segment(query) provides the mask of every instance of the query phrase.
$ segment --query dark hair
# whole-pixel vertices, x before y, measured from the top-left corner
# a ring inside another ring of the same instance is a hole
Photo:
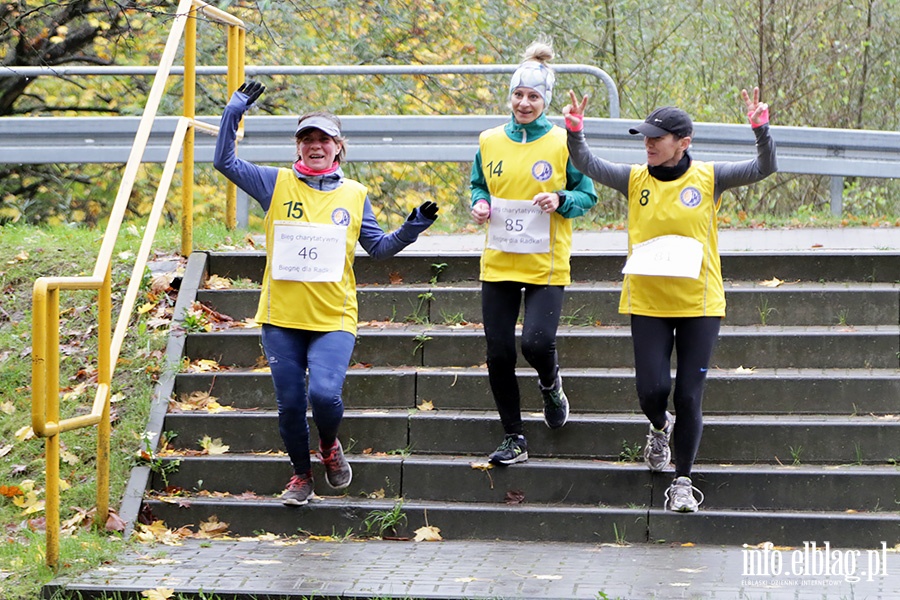
[[[303,121],[313,117],[317,117],[324,118],[330,121],[336,126],[339,131],[343,128],[339,117],[327,111],[314,111],[305,114],[299,117],[298,122],[297,134],[295,134],[295,141],[299,142],[301,138],[300,132]],[[335,159],[339,164],[345,159],[347,150],[347,142],[344,136],[339,134],[331,137],[341,145],[341,149]]]

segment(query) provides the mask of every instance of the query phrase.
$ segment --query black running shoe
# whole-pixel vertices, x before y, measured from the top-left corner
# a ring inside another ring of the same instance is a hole
[[[489,456],[489,462],[500,465],[510,465],[528,460],[527,445],[525,437],[519,434],[508,434],[495,452]]]

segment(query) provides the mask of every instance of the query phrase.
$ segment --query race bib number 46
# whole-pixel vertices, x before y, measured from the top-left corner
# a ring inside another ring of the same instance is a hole
[[[487,247],[511,253],[546,253],[550,251],[550,214],[544,212],[530,201],[504,199],[491,197],[491,214],[489,223]]]
[[[282,280],[312,282],[336,282],[342,280],[346,256],[346,228],[334,225],[288,221],[276,221],[274,225],[271,273],[273,279]]]

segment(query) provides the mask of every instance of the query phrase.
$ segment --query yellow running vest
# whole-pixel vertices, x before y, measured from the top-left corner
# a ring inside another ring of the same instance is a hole
[[[680,235],[698,240],[704,247],[699,279],[629,274],[625,275],[619,306],[619,313],[659,317],[725,316],[725,302],[717,235],[717,206],[714,201],[714,173],[712,164],[693,161],[687,172],[675,181],[661,181],[650,176],[646,164],[632,167],[628,190],[628,227],[629,257],[634,245],[665,235]]]
[[[566,189],[568,153],[565,130],[557,126],[535,141],[522,144],[509,139],[502,125],[482,132],[479,139],[483,173],[491,196],[510,200],[521,200],[531,204],[535,195],[542,192],[552,192]],[[570,284],[571,221],[554,212],[550,220],[550,236],[551,252],[545,253],[517,254],[485,247],[482,255],[480,279],[484,281],[512,281],[542,285],[566,285]]]
[[[256,318],[257,323],[268,323],[279,326],[314,331],[346,331],[356,335],[358,310],[353,263],[368,189],[356,181],[344,179],[342,185],[331,191],[317,191],[297,178],[291,169],[280,169],[269,209],[265,217],[267,261]],[[272,258],[275,221],[293,221],[341,226],[346,227],[345,261],[341,280],[336,282],[315,282],[279,280],[272,277]]]

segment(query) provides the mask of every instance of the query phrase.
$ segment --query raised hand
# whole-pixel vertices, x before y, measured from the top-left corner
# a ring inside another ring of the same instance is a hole
[[[580,102],[578,100],[573,90],[569,90],[570,104],[563,107],[563,112],[568,130],[577,132],[582,130],[585,111],[588,101],[588,96],[584,95]]]
[[[240,86],[232,97],[232,101],[238,101],[242,103],[244,110],[248,109],[255,103],[265,90],[265,86],[259,82],[254,80],[248,80],[243,83]],[[238,94],[242,94],[243,98],[239,97]]]
[[[430,220],[434,220],[437,218],[438,214],[439,207],[435,202],[431,201],[426,201],[421,204],[418,208],[421,215]]]
[[[760,91],[758,87],[754,87],[752,97],[746,89],[742,89],[741,94],[742,98],[745,103],[748,117],[753,128],[759,127],[768,123],[769,121],[768,104],[759,102]]]

